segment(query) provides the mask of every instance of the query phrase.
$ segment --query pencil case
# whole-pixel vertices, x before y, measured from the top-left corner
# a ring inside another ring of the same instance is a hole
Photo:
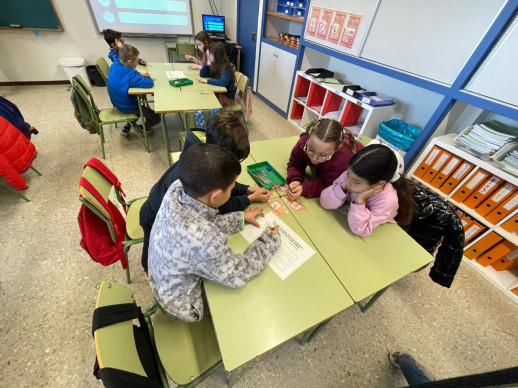
[[[193,81],[187,78],[179,78],[181,79],[171,80],[169,81],[170,85],[171,85],[174,87],[179,87],[183,86],[192,85],[193,83]]]

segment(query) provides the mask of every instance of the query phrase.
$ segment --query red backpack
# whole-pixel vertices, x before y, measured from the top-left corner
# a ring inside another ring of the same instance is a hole
[[[125,240],[126,230],[126,222],[122,214],[110,200],[106,201],[86,178],[81,177],[80,182],[80,186],[87,190],[96,198],[110,216],[110,219],[114,229],[115,235],[115,241],[112,239],[109,228],[106,222],[97,215],[87,206],[83,203],[81,206],[78,217],[79,226],[82,238],[80,242],[81,247],[88,253],[93,260],[105,266],[110,265],[120,260],[124,270],[127,266],[124,254],[122,242]],[[125,195],[116,176],[102,163],[97,158],[93,158],[84,165],[95,169],[109,181],[122,196]],[[126,208],[124,205],[124,210],[126,213]]]

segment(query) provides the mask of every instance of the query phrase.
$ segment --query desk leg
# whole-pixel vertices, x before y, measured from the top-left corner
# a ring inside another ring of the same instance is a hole
[[[303,347],[306,343],[310,343],[318,334],[331,320],[331,319],[328,320],[323,322],[318,325],[313,329],[308,330],[301,339],[300,343]]]
[[[170,165],[171,167],[172,163],[171,154],[170,156],[171,151],[168,133],[167,127],[166,125],[165,114],[160,114],[162,130],[163,130],[164,141],[165,143],[169,167]]]
[[[234,371],[229,372],[229,378],[228,376],[227,386],[230,388],[235,384],[237,378],[238,372],[237,374],[237,369],[232,370]]]
[[[389,287],[387,287],[377,292],[363,307],[360,304],[360,309],[362,313],[365,313],[383,294]]]
[[[149,142],[147,136],[146,120],[144,115],[143,112],[143,108],[142,108],[146,101],[146,95],[137,95],[138,106],[139,108],[140,116],[142,123],[143,131],[142,129],[142,134],[139,133],[138,127],[136,128],[137,134],[143,141],[145,147],[148,153],[150,150]]]

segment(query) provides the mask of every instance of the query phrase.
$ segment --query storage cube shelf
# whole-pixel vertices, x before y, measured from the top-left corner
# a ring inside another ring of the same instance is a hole
[[[433,139],[408,171],[407,176],[413,180],[439,196],[449,203],[463,212],[481,226],[483,231],[467,242],[464,248],[464,252],[470,252],[471,248],[493,232],[502,238],[518,248],[518,209],[514,196],[518,191],[514,190],[497,196],[499,192],[505,193],[504,187],[518,187],[518,178],[502,169],[493,161],[484,161],[469,153],[455,146],[455,134],[450,134]],[[463,257],[463,261],[489,281],[512,300],[518,303],[518,296],[510,291],[518,286],[518,268],[498,271],[492,266],[500,260],[505,261],[505,257],[495,257],[489,262],[480,263],[476,259],[482,259],[491,247],[479,252],[472,258]],[[472,169],[455,183],[453,190],[444,186],[451,182],[458,172],[459,177],[464,163],[473,165]],[[493,177],[498,183],[497,189],[493,188],[492,194],[486,194],[479,202],[473,201],[477,193],[490,187]],[[479,174],[484,177],[480,182],[471,185],[469,194],[462,200],[454,200],[460,196],[455,194],[465,188],[467,184],[474,182]],[[462,161],[453,168],[443,173],[443,182],[438,181],[442,171],[448,168],[449,161],[453,161],[454,157]],[[433,173],[437,174],[432,177],[429,170],[440,163],[439,159],[442,154],[446,155],[445,161]],[[488,210],[493,196],[498,197],[499,201]],[[506,205],[509,210],[508,214],[503,213],[499,208]],[[428,163],[428,172],[422,167]],[[494,218],[498,222],[491,222]]]
[[[338,121],[347,129],[351,129],[355,136],[365,135],[372,138],[376,137],[380,122],[389,120],[394,110],[393,106],[374,107],[364,103],[357,99],[342,92],[343,85],[320,83],[302,71],[298,71],[296,77],[288,118],[291,123],[302,131],[310,121],[322,118],[329,118]]]

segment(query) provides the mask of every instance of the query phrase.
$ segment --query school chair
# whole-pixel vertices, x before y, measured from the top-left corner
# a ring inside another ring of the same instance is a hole
[[[107,87],[107,82],[109,71],[109,66],[107,62],[104,57],[100,57],[96,62],[96,66],[99,72],[103,78]]]
[[[123,113],[114,107],[100,110],[96,105],[89,87],[85,84],[80,75],[77,75],[72,78],[72,84],[74,89],[82,99],[88,108],[89,114],[92,121],[97,127],[101,142],[103,160],[106,158],[104,145],[105,141],[103,129],[103,125],[122,123],[129,123],[134,131],[137,135],[147,151],[150,152],[149,142],[147,136],[147,131],[142,131],[137,127],[136,123],[139,117],[139,115]]]
[[[126,277],[128,284],[131,283],[128,251],[132,245],[144,242],[144,233],[139,221],[140,210],[147,197],[140,198],[129,201],[125,201],[120,192],[120,187],[115,187],[115,192],[117,201],[126,211],[125,226],[126,232],[124,240],[122,242],[124,257],[127,265],[126,270]],[[112,241],[115,242],[116,238],[114,223],[108,211],[95,197],[91,192],[80,183],[80,202],[83,204],[102,220],[105,222],[108,227]],[[83,171],[82,177],[88,181],[106,202],[110,201],[109,197],[114,185],[102,174],[95,168],[87,165]],[[111,172],[106,166],[107,170]]]
[[[5,188],[10,191],[14,193],[18,196],[25,200],[26,202],[30,202],[30,200],[19,191],[17,190],[7,182],[4,178],[0,176],[0,186]],[[32,166],[30,166],[30,170],[31,169],[38,174],[36,175],[42,176],[42,175],[37,169]]]
[[[177,43],[176,48],[179,61],[179,62],[190,62],[185,59],[185,56],[188,55],[195,56],[196,54],[196,48],[195,44],[191,43]],[[182,55],[184,59],[185,60],[181,61],[180,59]]]
[[[248,77],[239,72],[234,72],[237,83],[236,88],[236,98],[239,93],[241,95],[240,100],[241,104],[235,101],[231,101],[228,106],[223,106],[222,110],[225,111],[235,112],[239,112],[243,118],[243,122],[248,133],[247,121],[245,115],[245,111],[249,108],[247,99],[249,91],[249,81]]]
[[[96,361],[94,368],[94,375],[103,382],[106,387],[144,386],[149,387],[169,387],[167,379],[156,359],[156,351],[151,340],[147,323],[140,309],[136,304],[132,290],[112,280],[105,280],[97,285],[98,293],[92,324],[92,333],[95,341]],[[132,319],[138,319],[141,326],[135,326]]]
[[[206,314],[200,322],[187,323],[167,317],[154,302],[144,313],[151,337],[157,351],[159,363],[172,381],[180,387],[192,387],[196,386],[222,366],[222,359],[210,314]],[[151,323],[151,316],[154,317]]]
[[[196,114],[199,118],[200,113],[203,117],[203,129],[197,130],[198,128],[197,122],[199,123],[200,118],[197,119],[195,116],[195,112],[189,111],[183,113],[183,131],[179,131],[179,144],[180,150],[183,150],[186,140],[187,136],[195,135],[195,136],[199,137],[202,142],[205,142],[205,131],[204,129],[207,122],[213,113],[208,110],[204,111],[197,111]]]

